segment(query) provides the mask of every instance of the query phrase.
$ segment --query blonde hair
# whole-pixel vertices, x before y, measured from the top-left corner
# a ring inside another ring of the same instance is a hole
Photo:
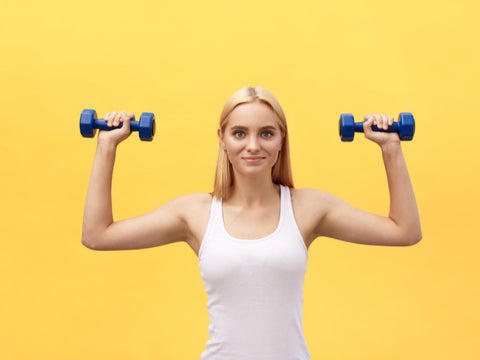
[[[220,130],[223,135],[231,112],[240,104],[256,102],[261,102],[269,106],[276,115],[279,127],[284,138],[282,147],[276,162],[272,169],[272,181],[276,184],[281,184],[293,188],[293,183],[290,160],[290,156],[288,134],[286,118],[279,102],[271,92],[264,88],[258,86],[254,87],[247,86],[235,92],[226,102],[220,117]],[[226,152],[219,145],[218,157],[213,194],[217,199],[229,197],[234,179],[233,174],[233,169]]]

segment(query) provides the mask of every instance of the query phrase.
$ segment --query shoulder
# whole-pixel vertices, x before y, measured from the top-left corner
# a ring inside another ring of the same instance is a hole
[[[201,203],[212,202],[211,201],[213,197],[210,193],[192,193],[188,194],[182,195],[174,199],[180,202],[190,203],[194,203],[197,204]]]
[[[336,197],[328,192],[321,190],[309,188],[302,188],[300,189],[290,189],[291,193],[292,203],[295,212],[305,216],[314,218],[317,221],[321,220],[332,207],[335,206],[336,200],[335,202]]]
[[[210,193],[192,193],[177,197],[173,200],[176,204],[176,210],[183,223],[186,225],[189,231],[186,241],[197,255],[198,255],[202,239],[205,233],[208,223],[213,197]]]
[[[325,217],[328,211],[330,202],[329,200],[330,194],[324,191],[310,188],[302,188],[300,189],[290,188],[290,190],[294,215],[301,234],[308,248],[317,236],[318,237],[316,230],[318,226]]]
[[[321,221],[326,217],[332,214],[337,214],[334,216],[343,216],[342,214],[352,208],[352,206],[340,198],[325,191],[307,188],[305,189],[291,189],[292,203],[295,211],[301,212],[304,216],[313,217],[317,222]]]
[[[310,188],[302,188],[298,189],[294,188],[290,188],[290,192],[292,200],[292,203],[295,213],[301,214],[308,217],[315,217],[322,216],[328,208],[330,194],[324,191]]]
[[[319,201],[322,202],[327,201],[332,195],[324,191],[316,189],[310,188],[302,188],[298,189],[294,188],[291,188],[290,191],[293,202],[303,206],[307,206],[310,204],[315,203]]]
[[[189,194],[183,195],[175,198],[170,201],[173,207],[185,216],[193,212],[198,211],[206,210],[210,208],[213,197],[210,193],[191,193]]]

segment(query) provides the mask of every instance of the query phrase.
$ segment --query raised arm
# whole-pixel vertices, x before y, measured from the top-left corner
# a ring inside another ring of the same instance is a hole
[[[364,128],[366,137],[375,142],[380,146],[386,171],[390,196],[390,209],[388,217],[378,215],[358,209],[331,195],[325,193],[321,196],[324,203],[324,210],[316,228],[316,235],[322,235],[357,243],[373,245],[404,246],[412,245],[421,240],[422,236],[419,214],[412,185],[410,179],[398,136],[396,133],[390,133],[372,132],[371,125],[386,128],[393,122],[393,118],[377,114],[373,116],[366,114]]]
[[[116,126],[120,122],[124,122],[122,129],[100,132],[98,136],[98,142],[87,194],[84,213],[82,233],[82,244],[91,249],[98,250],[120,250],[146,248],[181,241],[186,241],[189,235],[189,231],[183,215],[188,204],[191,199],[187,196],[175,199],[144,215],[132,218],[114,222],[112,212],[111,185],[117,145],[129,136],[130,132],[129,122],[134,114],[117,113],[108,114],[105,118],[112,125]]]

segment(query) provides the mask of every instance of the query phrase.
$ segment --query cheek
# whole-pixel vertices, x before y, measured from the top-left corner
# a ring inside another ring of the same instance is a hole
[[[280,152],[282,149],[282,143],[280,142],[276,142],[274,143],[270,143],[265,149],[270,155],[270,157],[272,164],[275,164],[278,160],[280,156]]]
[[[277,152],[277,153],[281,151],[282,147],[282,141],[277,141],[279,142],[272,143],[271,146],[272,152]]]
[[[229,141],[227,140],[224,142],[227,153],[232,154],[234,154],[240,151],[241,151],[242,147],[241,143],[237,141]]]

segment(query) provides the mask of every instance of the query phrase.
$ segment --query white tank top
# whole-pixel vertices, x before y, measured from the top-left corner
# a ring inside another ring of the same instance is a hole
[[[222,200],[213,198],[208,226],[199,251],[199,265],[208,298],[207,306],[210,324],[207,329],[210,337],[206,344],[206,350],[200,355],[200,360],[310,360],[311,356],[304,338],[303,327],[303,285],[307,268],[308,252],[294,218],[289,188],[281,184],[281,210],[279,224],[273,233],[265,237],[257,239],[240,239],[229,236],[223,223]]]

